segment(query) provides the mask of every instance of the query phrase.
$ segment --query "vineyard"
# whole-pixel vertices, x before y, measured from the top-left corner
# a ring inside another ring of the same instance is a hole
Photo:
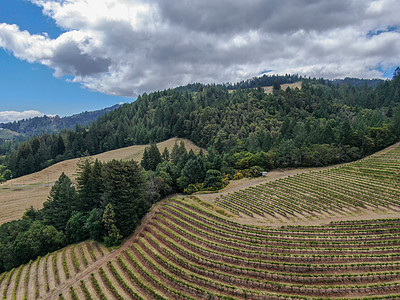
[[[215,202],[221,207],[236,215],[260,219],[265,219],[275,222],[318,219],[336,216],[358,216],[368,212],[385,213],[396,213],[400,211],[400,147],[396,147],[386,153],[374,155],[359,161],[320,171],[304,173],[266,183],[219,197]]]
[[[52,253],[46,255],[10,271],[0,275],[0,293],[3,299],[43,299],[47,297],[51,291],[72,281],[86,270],[88,266],[93,264],[103,258],[110,252],[102,245],[92,241],[82,243],[69,246],[59,251]]]
[[[110,299],[358,299],[400,299],[400,214],[395,218],[349,220],[370,211],[391,216],[400,210],[400,147],[395,147],[387,151],[359,161],[325,170],[304,173],[263,184],[223,196],[216,197],[214,201],[203,201],[193,197],[176,197],[162,201],[155,206],[132,237],[120,249],[110,252],[100,245],[91,241],[73,245],[0,275],[0,291],[5,299]],[[290,225],[290,221],[319,219],[322,224],[310,226]],[[275,226],[252,225],[248,219],[275,221]],[[348,221],[322,222],[332,216],[348,217]]]

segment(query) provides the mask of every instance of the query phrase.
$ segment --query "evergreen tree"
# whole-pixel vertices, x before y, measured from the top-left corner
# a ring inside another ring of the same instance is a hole
[[[86,212],[92,209],[100,206],[101,200],[101,196],[103,192],[103,184],[101,174],[101,170],[102,166],[101,162],[97,158],[94,162],[89,156],[79,160],[77,165],[78,167],[77,175],[78,175],[76,179],[78,184],[77,188],[79,195],[80,200],[77,209],[79,211]]]
[[[65,230],[66,225],[74,210],[76,210],[78,198],[75,188],[72,183],[69,177],[62,173],[51,189],[50,194],[47,201],[43,205],[43,212],[46,223],[54,226],[58,230]]]
[[[115,212],[112,204],[108,203],[105,208],[102,220],[104,227],[106,230],[107,234],[104,238],[104,243],[105,241],[106,246],[111,246],[119,244],[120,241],[122,237],[116,225],[116,221]]]
[[[105,178],[103,200],[105,205],[111,203],[115,212],[115,225],[120,231],[121,235],[126,236],[132,232],[142,216],[144,215],[148,208],[148,205],[145,200],[146,183],[145,174],[135,161],[121,161],[113,160],[103,165],[103,178]]]
[[[142,160],[141,161],[141,166],[146,170],[150,170],[155,171],[157,167],[157,165],[163,161],[162,157],[156,144],[152,143],[151,144],[150,146],[145,148]]]
[[[163,151],[162,156],[163,161],[169,161],[170,159],[170,155],[168,150],[166,146]]]

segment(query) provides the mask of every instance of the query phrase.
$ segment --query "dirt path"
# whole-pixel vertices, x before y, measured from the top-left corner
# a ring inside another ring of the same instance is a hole
[[[111,261],[117,257],[120,253],[128,249],[137,238],[155,214],[169,197],[157,203],[150,209],[149,213],[145,216],[140,225],[135,231],[133,235],[129,238],[123,242],[121,247],[115,250],[110,253],[105,255],[101,258],[76,275],[75,277],[70,279],[53,290],[43,298],[46,299],[56,299],[60,293],[62,293],[67,290],[76,283],[83,279],[87,276],[94,272],[109,261]]]

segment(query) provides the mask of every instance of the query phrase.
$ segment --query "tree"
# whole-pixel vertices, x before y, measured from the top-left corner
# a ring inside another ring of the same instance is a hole
[[[281,86],[278,80],[275,80],[273,84],[273,91],[276,92],[280,91],[281,90]]]
[[[100,207],[101,200],[101,196],[103,192],[103,182],[101,174],[102,163],[97,159],[93,162],[90,157],[86,157],[79,160],[77,165],[78,167],[77,175],[78,175],[76,179],[78,184],[77,188],[79,196],[79,201],[77,209],[79,211],[85,212],[89,211],[94,208]]]
[[[132,232],[142,216],[145,214],[149,206],[145,201],[146,181],[145,174],[135,161],[121,161],[113,160],[105,164],[104,163],[102,176],[106,179],[104,183],[104,193],[102,197],[104,207],[109,203],[111,203],[115,212],[115,224],[120,231],[121,235],[126,236]]]
[[[58,230],[65,230],[66,225],[74,210],[76,210],[78,197],[75,188],[72,183],[69,177],[63,173],[62,173],[51,189],[50,194],[47,201],[43,205],[43,212],[46,224],[52,225]]]
[[[102,220],[103,215],[104,211],[103,210],[98,208],[93,208],[90,212],[85,224],[85,228],[86,228],[89,234],[89,237],[97,241],[101,241],[104,233],[104,226]]]
[[[102,221],[107,233],[107,236],[104,237],[104,241],[106,245],[106,246],[110,246],[117,245],[120,241],[122,237],[120,234],[118,229],[116,225],[116,221],[115,212],[112,204],[108,203],[103,214],[103,216]]]
[[[222,179],[223,179],[222,175],[220,171],[211,169],[206,172],[206,177],[204,182],[204,186],[207,188],[220,189],[222,186]]]
[[[155,171],[157,167],[157,165],[163,161],[162,157],[156,144],[152,143],[150,146],[145,148],[142,160],[141,161],[141,166],[146,170],[150,170]]]
[[[163,151],[162,156],[163,161],[169,161],[170,159],[170,155],[168,150],[166,146]]]
[[[89,237],[89,233],[87,227],[85,226],[87,219],[87,215],[86,215],[82,212],[74,212],[67,222],[66,227],[65,234],[67,239],[69,243],[72,243],[85,240]]]
[[[204,163],[204,159],[202,157],[198,156],[197,158],[192,159],[188,161],[182,171],[182,176],[180,176],[187,179],[183,180],[185,179],[180,179],[181,184],[181,188],[185,188],[184,185],[189,184],[191,184],[200,183],[204,181],[206,171]]]
[[[394,72],[393,75],[393,80],[398,79],[396,78],[400,78],[400,67],[397,67]]]

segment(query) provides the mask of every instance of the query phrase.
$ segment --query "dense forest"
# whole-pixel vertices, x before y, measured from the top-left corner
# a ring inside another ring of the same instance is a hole
[[[78,126],[73,130],[64,130],[57,134],[44,134],[24,142],[15,150],[9,150],[3,158],[4,164],[0,169],[3,177],[20,176],[45,167],[57,161],[69,158],[83,156],[78,165],[77,184],[72,184],[71,179],[62,174],[51,190],[49,197],[41,210],[29,209],[22,219],[0,225],[0,271],[8,270],[35,257],[60,248],[67,244],[91,238],[102,241],[108,246],[117,244],[125,237],[132,233],[138,223],[152,205],[164,197],[177,192],[192,193],[201,190],[216,190],[225,186],[230,179],[259,176],[262,171],[280,167],[319,166],[354,160],[379,150],[399,140],[400,136],[400,69],[397,69],[392,80],[383,82],[376,87],[366,85],[359,87],[346,84],[334,85],[322,79],[303,79],[301,88],[281,90],[279,81],[275,80],[273,94],[268,94],[260,87],[232,91],[221,85],[208,85],[194,84],[183,87],[142,95],[134,103],[125,105],[101,117],[88,127]],[[91,160],[87,155],[135,144],[151,143],[146,148],[141,162],[115,160],[105,163]],[[166,148],[160,150],[153,142],[167,139],[174,136],[187,138],[208,150],[197,154],[192,151],[187,152],[184,144],[175,144],[170,154]]]
[[[302,79],[302,89],[281,89],[278,81],[274,80],[274,93],[266,94],[261,87],[246,89],[229,90],[225,85],[209,85],[193,84],[183,87],[141,95],[135,102],[123,106],[101,117],[89,126],[78,126],[73,130],[64,130],[57,134],[46,134],[33,138],[19,145],[17,150],[8,149],[2,150],[7,154],[2,163],[16,177],[42,169],[60,160],[81,156],[85,153],[94,154],[134,144],[144,144],[154,141],[161,141],[175,136],[190,139],[199,146],[211,149],[221,156],[226,167],[222,172],[232,174],[234,169],[254,166],[249,157],[261,154],[269,159],[259,167],[265,168],[311,166],[318,166],[350,161],[372,153],[398,140],[400,116],[399,97],[400,80],[397,72],[392,80],[383,82],[376,87],[363,86],[357,87],[347,84],[335,85],[322,79]]]

